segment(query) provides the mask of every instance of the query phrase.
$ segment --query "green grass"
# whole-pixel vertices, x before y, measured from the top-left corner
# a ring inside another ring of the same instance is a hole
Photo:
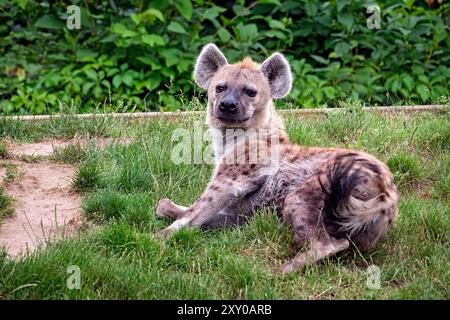
[[[8,150],[6,144],[2,141],[0,139],[0,159],[7,158],[8,156]]]
[[[48,248],[14,261],[0,253],[0,298],[7,299],[229,299],[450,299],[450,259],[449,251],[450,229],[449,191],[450,145],[450,124],[448,111],[438,114],[423,113],[412,115],[376,115],[353,110],[353,112],[310,117],[286,116],[286,127],[292,141],[306,145],[337,146],[364,150],[387,162],[398,180],[400,194],[400,215],[395,227],[372,251],[363,254],[351,250],[312,266],[302,272],[276,277],[269,271],[295,256],[291,230],[269,210],[260,210],[248,224],[234,229],[205,231],[197,230],[182,230],[166,241],[154,237],[154,233],[171,222],[156,219],[154,208],[160,198],[167,197],[182,205],[189,205],[198,197],[209,180],[212,167],[207,165],[176,165],[171,160],[171,149],[177,142],[171,140],[171,133],[178,128],[186,128],[193,131],[192,124],[196,121],[203,123],[202,116],[175,120],[162,119],[128,122],[115,119],[99,132],[108,135],[132,135],[135,139],[128,145],[111,145],[103,149],[88,150],[89,155],[80,159],[79,168],[73,182],[74,188],[83,193],[83,211],[88,220],[100,226],[91,232],[82,232],[74,238],[51,244]],[[59,123],[38,125],[3,122],[4,137],[19,140],[31,140],[80,134],[93,135],[100,124],[88,124],[89,120],[64,119],[73,129],[67,130]],[[374,263],[381,269],[381,289],[368,289],[366,268]],[[81,272],[81,290],[69,290],[66,285],[70,265],[79,265]],[[19,126],[30,126],[20,133]]]
[[[59,162],[71,164],[79,163],[87,157],[87,149],[78,142],[75,142],[62,147],[55,148],[52,155],[52,160]]]
[[[22,173],[18,170],[17,165],[13,162],[8,161],[6,162],[0,162],[0,167],[6,168],[5,173],[3,179],[3,183],[6,184],[17,180],[21,178],[22,177]]]
[[[12,206],[13,200],[6,192],[3,186],[0,185],[0,224],[3,217],[9,217],[13,215],[14,211]]]

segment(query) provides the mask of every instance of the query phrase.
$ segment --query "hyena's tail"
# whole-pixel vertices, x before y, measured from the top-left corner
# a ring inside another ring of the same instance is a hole
[[[373,247],[379,239],[383,236],[393,223],[397,214],[397,192],[392,176],[387,166],[371,156],[359,153],[350,153],[338,157],[326,175],[326,182],[321,182],[322,189],[325,193],[324,207],[322,213],[325,226],[330,235],[338,238],[349,237],[359,250],[367,250]]]

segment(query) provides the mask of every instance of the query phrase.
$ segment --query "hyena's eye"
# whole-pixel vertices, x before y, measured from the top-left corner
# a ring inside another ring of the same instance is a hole
[[[255,90],[250,89],[246,89],[245,92],[249,97],[255,97],[257,93]]]
[[[220,93],[224,91],[226,89],[225,86],[218,85],[217,87],[216,85],[216,93]]]

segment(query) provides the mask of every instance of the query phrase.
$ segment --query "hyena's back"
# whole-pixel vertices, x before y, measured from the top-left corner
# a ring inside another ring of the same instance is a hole
[[[299,146],[287,146],[284,155],[285,162],[280,171],[281,176],[275,178],[277,184],[286,192],[283,208],[283,214],[287,221],[294,225],[314,226],[316,218],[321,218],[325,228],[329,235],[335,238],[342,238],[349,237],[359,250],[367,250],[373,247],[379,239],[383,236],[393,223],[397,214],[397,191],[391,173],[386,165],[372,156],[358,151],[341,149],[303,148]],[[310,221],[292,221],[298,219],[295,213],[301,211],[318,212],[319,216],[312,216]],[[297,185],[284,186],[282,181],[286,180],[286,175],[294,176],[298,173],[304,178],[297,181]],[[279,188],[268,187],[273,191]],[[306,202],[298,201],[307,198]]]

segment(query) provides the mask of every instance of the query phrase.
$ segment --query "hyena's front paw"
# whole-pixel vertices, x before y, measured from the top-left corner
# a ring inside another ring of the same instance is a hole
[[[165,218],[169,217],[173,218],[173,213],[175,205],[170,199],[164,198],[159,201],[156,208],[156,212],[157,216],[161,218]]]
[[[157,231],[155,234],[157,238],[166,239],[173,233],[173,230],[169,228],[164,228],[164,229]]]

